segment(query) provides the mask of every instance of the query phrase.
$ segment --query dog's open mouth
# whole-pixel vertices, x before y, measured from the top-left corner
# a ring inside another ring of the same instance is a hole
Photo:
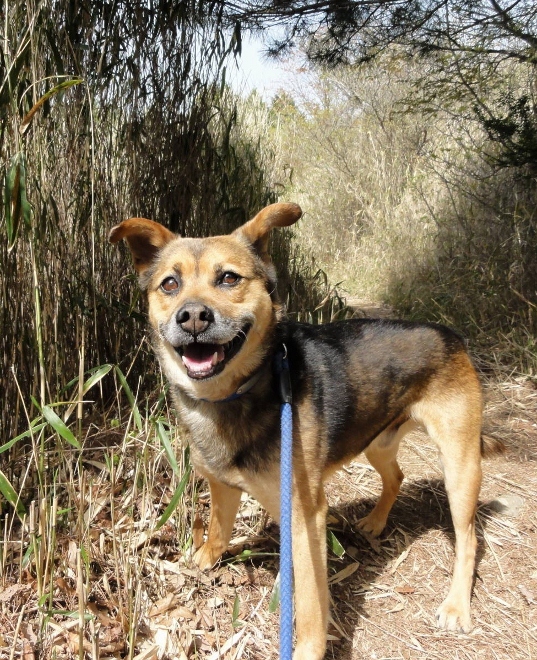
[[[177,347],[176,350],[180,356],[190,378],[197,379],[204,379],[209,378],[221,372],[229,361],[241,350],[246,338],[251,325],[247,325],[230,341],[224,344],[194,342]]]

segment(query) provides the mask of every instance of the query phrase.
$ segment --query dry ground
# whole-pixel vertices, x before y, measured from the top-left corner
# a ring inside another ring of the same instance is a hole
[[[406,479],[383,536],[372,542],[355,530],[355,522],[370,509],[379,492],[379,478],[365,462],[355,461],[328,485],[330,508],[328,524],[346,551],[341,560],[332,554],[329,563],[333,621],[327,658],[335,660],[382,659],[537,659],[537,389],[529,380],[512,380],[486,386],[485,432],[507,442],[507,454],[484,462],[485,475],[478,514],[479,551],[473,603],[475,630],[466,636],[436,630],[433,614],[447,592],[453,560],[453,536],[446,498],[434,449],[423,435],[415,434],[401,447],[400,460]],[[269,613],[269,602],[277,569],[278,528],[265,518],[254,501],[245,499],[236,527],[231,553],[226,561],[204,576],[192,565],[179,546],[173,523],[154,533],[155,504],[131,497],[127,488],[111,489],[104,481],[93,489],[93,512],[87,544],[92,559],[83,586],[79,577],[83,572],[68,530],[58,533],[57,546],[62,556],[57,562],[52,599],[54,614],[43,618],[44,600],[38,601],[36,576],[14,543],[5,545],[0,603],[0,660],[14,660],[135,657],[139,660],[209,658],[277,659],[278,614]],[[82,598],[86,614],[93,614],[81,637],[76,613]],[[208,512],[203,486],[195,509],[204,518]],[[260,555],[234,561],[232,556],[247,548]],[[87,460],[99,468],[98,449]],[[128,631],[136,633],[136,642],[129,644]],[[144,506],[154,514],[143,518]],[[130,507],[138,512],[136,524]],[[79,649],[82,641],[85,655]]]
[[[487,387],[486,433],[508,441],[506,455],[485,461],[483,486],[478,514],[479,543],[477,573],[473,600],[474,630],[469,636],[437,631],[433,614],[447,592],[453,561],[453,536],[446,497],[434,447],[424,435],[416,433],[406,441],[400,452],[400,461],[406,480],[385,531],[379,540],[371,542],[355,530],[356,522],[370,510],[379,492],[379,479],[367,464],[357,461],[339,473],[329,485],[330,526],[347,552],[340,561],[333,555],[329,565],[333,623],[329,632],[333,638],[327,657],[335,660],[382,659],[529,659],[537,656],[537,393],[531,384],[516,381]],[[229,658],[277,658],[277,620],[267,613],[266,597],[276,570],[276,563],[266,560],[255,567],[235,566],[239,580],[248,580],[242,588],[241,602],[247,623],[244,627],[245,649]],[[220,633],[233,631],[225,624],[230,618],[229,610],[220,619]],[[277,547],[267,541],[257,544],[259,551],[275,551]],[[219,568],[214,575],[217,585],[228,579]],[[218,587],[205,593],[209,599],[220,592]],[[247,509],[245,520],[252,514]]]

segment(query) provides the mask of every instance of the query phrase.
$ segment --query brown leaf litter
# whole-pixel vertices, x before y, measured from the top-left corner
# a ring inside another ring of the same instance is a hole
[[[330,556],[329,575],[332,605],[327,658],[334,660],[385,659],[462,660],[531,659],[537,656],[537,390],[530,381],[521,379],[486,386],[485,433],[506,442],[506,454],[486,461],[477,521],[479,543],[473,604],[474,630],[466,636],[437,630],[433,614],[448,590],[453,560],[453,535],[448,506],[434,447],[424,435],[416,433],[401,447],[400,462],[406,478],[383,535],[374,541],[356,530],[356,522],[369,511],[379,493],[379,478],[364,460],[355,461],[337,474],[327,488],[330,506],[329,526],[347,553],[340,559]],[[91,560],[81,571],[78,544],[69,538],[69,530],[58,530],[57,546],[64,554],[55,558],[55,577],[48,603],[38,600],[38,582],[32,565],[24,564],[14,537],[7,546],[0,595],[0,660],[70,660],[78,657],[143,660],[238,659],[278,659],[278,614],[268,610],[278,566],[278,530],[252,499],[244,499],[230,550],[222,563],[203,575],[191,564],[189,546],[192,533],[198,546],[202,538],[201,518],[207,521],[207,497],[198,492],[196,509],[190,518],[191,501],[183,518],[191,520],[186,542],[180,538],[175,518],[156,531],[155,491],[164,503],[173,496],[165,479],[148,499],[137,494],[135,481],[114,486],[94,477],[91,492],[92,510],[86,507],[88,530],[85,548]],[[50,605],[51,615],[42,616]]]

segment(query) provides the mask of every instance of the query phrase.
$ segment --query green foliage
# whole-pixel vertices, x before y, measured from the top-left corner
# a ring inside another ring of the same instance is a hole
[[[502,100],[502,105],[505,109],[502,115],[487,114],[478,106],[474,106],[474,110],[480,122],[491,140],[500,144],[502,148],[496,156],[495,161],[502,167],[523,165],[528,164],[534,169],[537,162],[537,118],[534,100],[527,94],[516,97],[509,91]]]
[[[4,197],[4,216],[7,238],[7,247],[8,253],[13,248],[19,232],[19,227],[22,219],[28,228],[30,225],[30,217],[31,209],[26,196],[26,170],[25,159],[23,153],[19,151],[12,159],[10,165],[5,174]]]
[[[327,541],[328,547],[334,555],[335,555],[339,558],[343,557],[345,553],[345,550],[336,536],[329,528],[327,531]]]
[[[188,462],[188,454],[185,458],[185,463],[187,466],[181,479],[169,503],[156,526],[157,530],[161,528],[178,509],[178,505],[182,497],[191,474],[191,466]]]
[[[15,509],[18,515],[21,517],[27,512],[17,493],[6,476],[0,471],[0,492],[7,502],[12,505]]]

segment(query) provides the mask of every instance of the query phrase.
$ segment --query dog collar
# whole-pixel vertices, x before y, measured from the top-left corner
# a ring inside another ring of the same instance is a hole
[[[291,383],[286,344],[282,343],[281,348],[274,354],[274,363],[276,371],[278,375],[279,391],[282,403],[292,403]],[[260,367],[257,372],[237,389],[234,393],[227,397],[219,400],[198,399],[208,403],[224,403],[236,400],[253,388],[260,379],[264,370]]]
[[[263,372],[260,368],[256,373],[244,383],[232,394],[226,398],[219,400],[199,399],[199,400],[210,403],[222,403],[229,402],[235,400],[239,398],[253,388],[255,384],[259,381]]]

